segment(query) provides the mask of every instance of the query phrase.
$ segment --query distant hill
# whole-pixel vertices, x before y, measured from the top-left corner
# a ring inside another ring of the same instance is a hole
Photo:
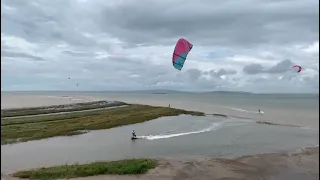
[[[193,92],[184,91],[168,90],[139,90],[135,91],[126,91],[129,92],[135,92],[140,93],[155,94],[170,94],[185,93],[191,93]]]
[[[121,91],[124,92],[139,93],[156,94],[175,94],[179,93],[198,94],[255,94],[250,92],[234,91],[187,91],[169,90],[136,90],[134,91]]]
[[[207,92],[202,92],[205,93],[213,93],[218,94],[216,93],[223,94],[254,94],[256,93],[241,91],[211,91]]]

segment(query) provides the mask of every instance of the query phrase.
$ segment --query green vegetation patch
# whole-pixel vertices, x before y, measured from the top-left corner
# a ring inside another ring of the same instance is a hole
[[[155,168],[157,164],[157,160],[147,159],[129,159],[125,160],[104,162],[96,162],[88,164],[65,165],[45,168],[35,169],[24,171],[19,171],[11,175],[20,178],[39,179],[59,179],[66,178],[85,177],[106,174],[115,174],[119,175],[132,174],[141,174],[145,173],[150,169]]]
[[[143,105],[130,105],[123,107],[119,107],[111,109],[102,109],[93,111],[79,112],[64,114],[47,115],[34,117],[23,117],[1,120],[1,140],[2,144],[20,142],[58,136],[74,135],[84,133],[89,130],[107,129],[110,128],[126,125],[144,122],[165,116],[176,116],[181,114],[198,115],[203,116],[204,113],[171,108],[167,107],[158,107]]]

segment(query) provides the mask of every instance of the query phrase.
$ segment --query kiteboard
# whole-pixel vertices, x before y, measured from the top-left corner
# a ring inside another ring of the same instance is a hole
[[[131,140],[139,139],[137,137],[131,137]]]

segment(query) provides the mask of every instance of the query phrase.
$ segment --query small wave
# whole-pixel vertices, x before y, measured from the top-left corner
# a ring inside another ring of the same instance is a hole
[[[71,98],[70,100],[79,101],[83,99],[75,98]]]
[[[300,128],[300,129],[313,130],[319,130],[314,128],[309,127],[305,127],[303,126],[298,128]]]
[[[141,136],[137,136],[138,138],[151,140],[162,139],[175,137],[182,136],[186,135],[195,134],[211,131],[218,129],[224,122],[220,122],[218,123],[214,123],[209,127],[198,131],[194,131],[182,133],[171,134],[165,135],[157,135]]]

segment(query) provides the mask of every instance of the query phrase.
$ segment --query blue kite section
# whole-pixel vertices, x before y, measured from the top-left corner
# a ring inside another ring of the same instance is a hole
[[[184,54],[180,54],[176,60],[177,61],[173,62],[173,65],[176,69],[181,71],[182,68],[186,59],[187,55],[187,53],[182,53]]]

